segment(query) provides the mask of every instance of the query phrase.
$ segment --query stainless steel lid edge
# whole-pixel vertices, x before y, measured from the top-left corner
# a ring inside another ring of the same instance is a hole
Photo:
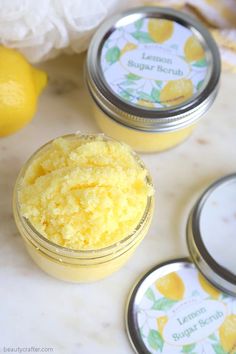
[[[231,295],[236,297],[236,276],[229,271],[218,264],[212,257],[208,252],[202,240],[200,231],[199,226],[199,222],[202,208],[207,198],[211,192],[222,184],[222,183],[236,179],[236,173],[233,173],[218,180],[209,186],[206,190],[201,196],[193,208],[188,220],[187,227],[187,243],[189,252],[192,259],[196,266],[199,270],[214,286]]]
[[[96,91],[92,93],[91,87],[87,86],[94,100],[100,109],[112,119],[118,123],[133,129],[140,130],[146,132],[166,132],[175,131],[186,127],[192,124],[196,124],[202,117],[205,112],[207,111],[214,101],[218,93],[219,85],[218,85],[213,93],[200,105],[191,111],[191,116],[188,111],[185,115],[178,115],[178,118],[175,120],[166,120],[166,118],[162,118],[154,119],[135,117],[128,114],[125,122],[117,107],[112,107],[109,101],[104,97],[103,101],[96,95]],[[179,118],[179,122],[177,119]]]
[[[212,103],[217,93],[220,75],[220,58],[217,46],[208,31],[197,21],[192,17],[181,13],[171,9],[152,7],[143,7],[127,11],[115,16],[104,23],[94,36],[89,47],[86,67],[87,75],[87,83],[92,95],[97,103],[98,101],[101,107],[109,116],[123,124],[137,129],[151,131],[163,131],[174,130],[189,125],[198,119],[208,108]],[[191,29],[199,39],[204,47],[205,41],[211,52],[207,55],[214,58],[214,63],[209,74],[210,77],[202,93],[189,102],[182,106],[178,106],[171,109],[164,109],[160,111],[136,107],[123,101],[111,93],[109,88],[106,85],[99,66],[97,58],[99,57],[101,38],[109,36],[115,23],[124,16],[133,16],[136,20],[147,16],[158,17],[163,16],[179,23],[191,28]],[[203,42],[201,36],[205,38]]]
[[[134,285],[131,289],[127,301],[125,311],[125,321],[126,331],[131,344],[134,350],[138,354],[151,354],[144,345],[139,335],[139,330],[134,311],[135,302],[137,294],[140,288],[149,277],[155,278],[157,272],[161,274],[157,274],[160,277],[165,275],[171,271],[175,271],[183,267],[194,268],[194,264],[187,258],[177,258],[160,263],[159,264],[151,268],[148,272],[144,272],[138,279]]]

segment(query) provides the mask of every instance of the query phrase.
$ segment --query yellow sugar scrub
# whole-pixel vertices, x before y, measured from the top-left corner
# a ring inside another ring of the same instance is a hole
[[[22,168],[16,183],[14,195],[14,214],[17,226],[25,242],[28,252],[36,263],[47,273],[57,278],[64,280],[78,282],[94,281],[105,277],[116,271],[128,260],[148,231],[152,216],[154,200],[154,191],[149,173],[137,155],[125,144],[101,135],[86,135],[76,134],[58,138],[46,144],[35,153]]]
[[[185,140],[192,132],[200,119],[213,103],[218,91],[221,68],[219,52],[215,43],[207,29],[195,19],[175,10],[155,7],[140,7],[117,15],[104,22],[92,39],[88,52],[85,70],[86,81],[94,109],[94,116],[101,130],[107,135],[130,144],[135,150],[143,152],[156,152],[165,150],[173,147]]]

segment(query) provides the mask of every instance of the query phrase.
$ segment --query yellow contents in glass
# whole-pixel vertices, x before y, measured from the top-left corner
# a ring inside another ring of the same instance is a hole
[[[53,276],[60,279],[77,282],[93,281],[107,276],[117,270],[127,261],[147,232],[152,216],[154,200],[154,191],[149,173],[137,155],[133,152],[129,146],[101,135],[81,135],[77,134],[61,137],[49,142],[37,151],[22,168],[16,183],[14,195],[14,214],[17,226],[24,240],[28,251],[33,259],[44,271]]]

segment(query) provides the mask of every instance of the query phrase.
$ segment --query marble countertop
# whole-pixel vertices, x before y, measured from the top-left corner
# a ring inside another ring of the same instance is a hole
[[[32,261],[28,255],[14,223],[12,212],[12,193],[15,180],[22,164],[36,149],[49,140],[57,136],[77,131],[94,133],[99,131],[94,121],[87,93],[83,81],[83,56],[64,56],[41,65],[49,73],[49,84],[40,99],[37,113],[31,124],[16,134],[0,140],[1,173],[0,178],[0,302],[0,352],[4,352],[4,347],[30,347],[53,348],[53,353],[80,354],[129,354],[133,352],[125,332],[124,311],[127,297],[134,282],[140,274],[161,261],[176,257],[188,255],[185,239],[185,228],[187,216],[194,201],[201,191],[215,179],[235,171],[236,167],[236,127],[234,95],[236,88],[236,75],[223,73],[220,91],[215,103],[192,136],[183,144],[172,150],[159,154],[142,155],[144,160],[152,175],[156,189],[156,206],[150,231],[132,258],[124,268],[107,279],[91,284],[71,284],[56,280],[43,273]]]

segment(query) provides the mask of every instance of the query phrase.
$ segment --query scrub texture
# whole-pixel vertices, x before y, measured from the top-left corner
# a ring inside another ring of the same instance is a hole
[[[26,170],[18,193],[21,213],[41,235],[55,244],[68,248],[78,250],[95,250],[109,246],[129,236],[136,228],[143,216],[147,205],[147,200],[153,193],[153,189],[147,181],[147,171],[138,161],[136,156],[128,146],[119,142],[111,140],[104,140],[104,136],[98,136],[94,139],[82,137],[73,139],[61,138],[56,139],[38,154]]]

